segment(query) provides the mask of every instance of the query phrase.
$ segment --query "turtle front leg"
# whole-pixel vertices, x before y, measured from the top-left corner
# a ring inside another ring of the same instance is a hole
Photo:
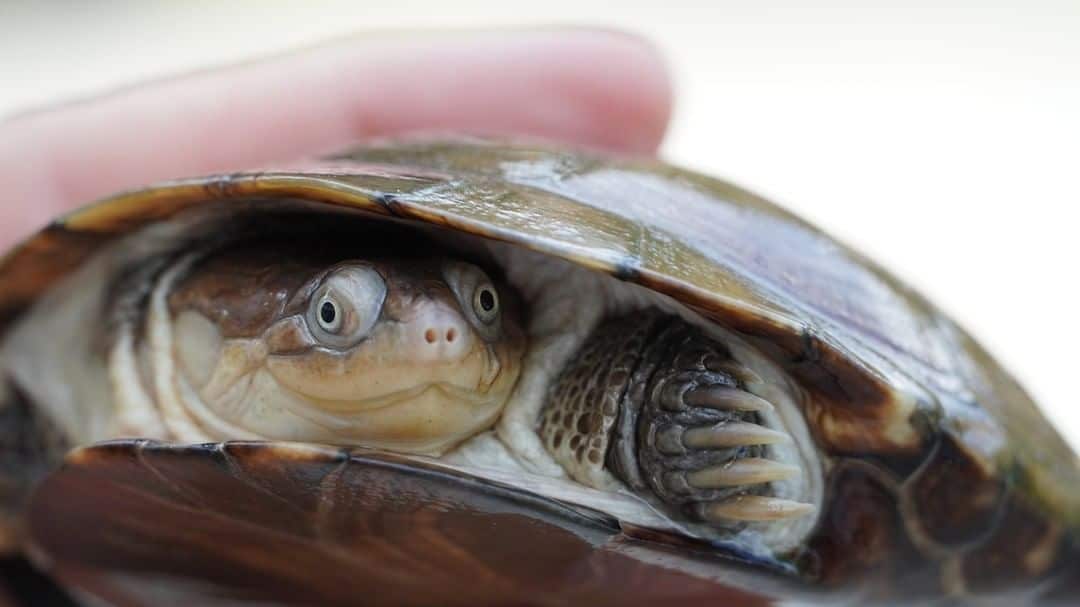
[[[550,452],[575,480],[596,488],[609,490],[621,484],[672,514],[677,519],[706,524],[719,530],[737,529],[748,522],[798,517],[813,510],[811,505],[771,496],[770,483],[800,475],[800,468],[771,460],[769,446],[791,440],[787,434],[764,426],[761,418],[773,405],[746,390],[746,382],[755,381],[753,373],[739,364],[725,347],[679,317],[652,312],[642,312],[605,321],[591,335],[577,355],[566,365],[552,390],[540,423],[541,437]]]

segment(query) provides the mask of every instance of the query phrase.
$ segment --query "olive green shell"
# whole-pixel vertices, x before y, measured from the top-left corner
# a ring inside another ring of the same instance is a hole
[[[1043,575],[1053,565],[1023,561],[1045,544],[1068,543],[1080,523],[1080,471],[1076,457],[1023,390],[971,337],[919,295],[867,259],[771,203],[727,183],[650,160],[474,140],[388,142],[359,148],[332,158],[266,170],[175,181],[114,196],[58,220],[0,260],[0,333],[43,291],[112,239],[191,207],[240,200],[300,199],[437,225],[538,250],[668,295],[747,337],[787,369],[817,405],[808,412],[820,449],[844,464],[831,474],[831,498],[860,504],[823,520],[801,569],[803,576],[842,583],[862,565],[852,563],[851,551],[887,552],[899,550],[895,544],[880,546],[865,537],[894,516],[907,541],[963,570],[966,583],[994,584]],[[900,502],[864,496],[867,479],[900,491]],[[1028,533],[1001,535],[1003,525],[1030,525]]]

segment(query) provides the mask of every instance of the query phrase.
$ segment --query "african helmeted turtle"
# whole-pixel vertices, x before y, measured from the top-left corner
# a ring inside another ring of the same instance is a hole
[[[331,158],[254,172],[175,181],[124,193],[61,218],[0,261],[0,453],[5,543],[81,596],[121,604],[229,604],[244,600],[291,604],[755,604],[787,599],[806,602],[1067,602],[1076,597],[1080,475],[1076,457],[1016,382],[964,331],[886,271],[771,203],[721,181],[649,160],[496,141],[435,139],[372,143]]]

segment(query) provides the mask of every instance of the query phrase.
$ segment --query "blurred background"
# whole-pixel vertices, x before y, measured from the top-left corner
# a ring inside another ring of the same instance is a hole
[[[1075,446],[1080,448],[1080,322],[1080,233],[1080,2],[1073,0],[851,2],[749,1],[587,2],[583,0],[545,0],[524,5],[487,0],[300,1],[76,2],[0,2],[0,117],[135,82],[244,60],[370,29],[486,28],[511,25],[586,24],[623,28],[651,38],[666,54],[674,74],[678,105],[663,155],[673,161],[742,184],[796,211],[874,258],[929,295],[1013,369]]]

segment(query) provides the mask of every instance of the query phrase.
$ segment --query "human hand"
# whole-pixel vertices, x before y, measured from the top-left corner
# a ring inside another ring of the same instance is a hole
[[[671,106],[671,90],[663,62],[651,45],[633,37],[615,32],[574,29],[376,35],[350,39],[244,64],[134,86],[100,97],[21,116],[0,124],[0,185],[5,196],[0,206],[0,252],[59,214],[116,191],[163,179],[242,169],[334,150],[361,138],[424,130],[535,136],[624,152],[653,153],[666,130]]]

